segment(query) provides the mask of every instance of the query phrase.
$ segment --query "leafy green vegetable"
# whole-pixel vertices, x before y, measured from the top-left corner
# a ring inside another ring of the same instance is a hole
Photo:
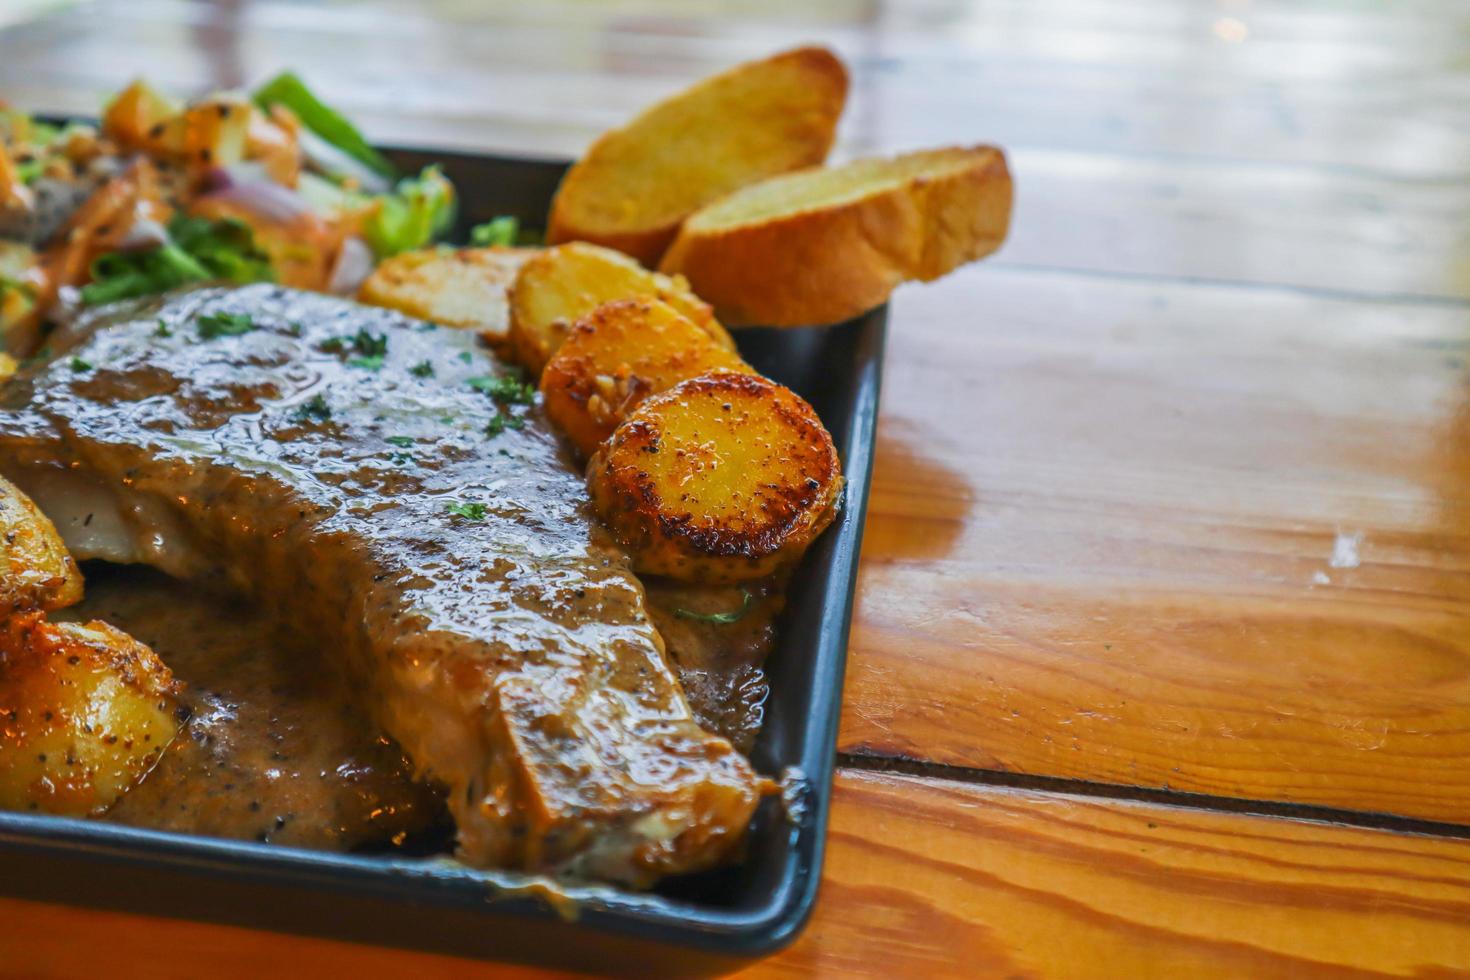
[[[415,445],[416,441],[412,437],[400,436],[390,436],[385,438],[385,441],[392,445],[402,448],[409,448]]]
[[[480,521],[485,519],[488,514],[488,509],[485,504],[477,503],[453,502],[447,505],[446,510],[449,514],[471,520]]]
[[[171,338],[173,335],[172,331],[163,319],[159,319],[152,336],[159,338]]]
[[[287,71],[280,74],[262,85],[254,94],[254,101],[265,110],[278,103],[290,110],[304,126],[325,141],[377,173],[390,178],[396,175],[393,166],[368,143],[359,130],[342,115],[322,102],[294,72]]]
[[[385,361],[384,355],[374,355],[372,356],[351,358],[346,363],[350,367],[373,371],[377,371],[381,369]]]
[[[400,180],[392,193],[379,196],[377,208],[364,224],[362,234],[378,259],[426,246],[437,236],[447,231],[453,222],[455,199],[453,187],[436,166],[428,166],[417,177]]]
[[[516,242],[519,229],[519,223],[517,217],[506,215],[472,227],[470,233],[471,243],[476,246],[513,246]]]
[[[29,299],[34,299],[36,294],[32,286],[20,280],[12,278],[0,272],[0,295],[12,290]]]
[[[268,255],[256,246],[250,226],[238,219],[228,218],[215,221],[203,218],[178,215],[169,224],[169,236],[180,248],[187,252],[208,270],[212,277],[238,284],[274,280],[275,276]]]
[[[90,267],[91,282],[81,288],[83,304],[93,305],[166,291],[192,282],[219,279],[241,284],[275,279],[267,256],[256,247],[249,227],[235,218],[217,221],[178,215],[170,223],[168,230],[170,241],[153,249],[109,252],[97,257]]]
[[[738,621],[747,615],[756,598],[747,590],[741,589],[743,600],[741,608],[735,612],[706,614],[696,612],[682,608],[675,608],[674,612],[677,617],[715,624],[730,624]]]
[[[433,377],[436,373],[433,364],[427,359],[416,364],[409,368],[409,373],[418,378],[424,378]]]
[[[70,369],[74,372],[79,373],[91,370],[94,365],[78,357],[72,357],[69,363]]]
[[[197,320],[199,339],[210,340],[226,336],[238,336],[255,330],[256,326],[250,314],[215,313],[202,315]]]

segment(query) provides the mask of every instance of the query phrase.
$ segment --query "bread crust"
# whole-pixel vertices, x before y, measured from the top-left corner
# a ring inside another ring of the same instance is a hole
[[[728,216],[712,222],[708,207],[690,218],[661,262],[661,272],[684,274],[698,295],[715,306],[717,316],[728,325],[806,326],[848,321],[885,301],[899,283],[909,280],[930,281],[998,249],[1007,234],[1013,187],[1003,151],[991,146],[926,151],[897,158],[891,164],[909,164],[927,154],[935,160],[934,173],[922,171],[898,183],[833,204],[804,205],[797,201],[779,213],[747,221],[729,220],[728,215],[739,194],[713,206]],[[953,166],[957,154],[967,158],[963,166]]]
[[[552,203],[546,239],[549,244],[580,240],[618,249],[652,268],[673,240],[684,218],[701,206],[749,183],[823,162],[831,147],[848,88],[847,70],[832,52],[822,47],[802,47],[737,66],[703,80],[649,108],[629,122],[600,136],[565,176]],[[659,197],[660,191],[689,201],[677,207]],[[641,195],[628,193],[630,183],[652,188]]]

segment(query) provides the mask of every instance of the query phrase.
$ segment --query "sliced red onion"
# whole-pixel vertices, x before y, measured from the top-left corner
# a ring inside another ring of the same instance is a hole
[[[328,281],[327,291],[337,295],[352,295],[372,272],[374,265],[374,257],[370,248],[364,240],[356,236],[345,238]]]
[[[288,223],[303,215],[312,213],[312,209],[305,199],[291,189],[267,179],[244,181],[235,181],[232,175],[228,185],[200,196],[200,200],[224,202],[236,205],[268,221],[279,223]]]
[[[206,193],[220,191],[244,184],[270,180],[264,165],[256,161],[242,161],[228,166],[214,167],[207,171],[203,178],[203,189]]]
[[[301,150],[308,164],[317,172],[331,176],[349,177],[355,180],[359,189],[369,193],[385,193],[391,190],[391,181],[335,146],[303,127],[298,137]]]
[[[135,220],[118,243],[118,248],[122,250],[137,250],[162,246],[170,240],[167,231],[159,222],[140,218]]]

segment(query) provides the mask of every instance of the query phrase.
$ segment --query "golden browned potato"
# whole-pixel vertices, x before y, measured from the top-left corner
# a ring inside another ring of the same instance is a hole
[[[177,685],[164,663],[146,646],[103,622],[50,624],[41,613],[12,615],[0,630],[0,702],[8,711],[0,721],[0,808],[80,816],[101,813],[150,770],[182,724],[177,712]]]
[[[509,308],[508,291],[522,265],[535,253],[536,249],[492,247],[450,250],[428,249],[400,254],[382,262],[362,285],[358,299],[364,303],[391,308],[419,318],[452,327],[478,330],[486,341],[499,346],[509,334]]]
[[[22,491],[0,477],[0,538],[5,544],[5,561],[0,566],[0,617],[14,610],[57,609],[74,603],[82,599],[83,578],[52,523]]]
[[[537,376],[570,331],[572,325],[604,303],[620,299],[651,297],[663,300],[706,331],[721,347],[734,351],[734,342],[714,317],[710,307],[694,295],[680,276],[669,277],[648,271],[623,254],[610,249],[578,242],[547,249],[525,263],[510,291],[510,338],[514,357]]]
[[[738,355],[716,343],[709,334],[674,308],[658,299],[629,299],[604,304],[580,321],[546,366],[540,383],[547,413],[584,455],[590,455],[629,413],[648,396],[666,390],[679,382],[718,370],[748,373],[752,371]]]
[[[589,489],[599,516],[631,552],[637,571],[705,583],[727,583],[755,579],[799,558],[832,519],[843,481],[833,441],[809,404],[787,388],[755,374],[715,373],[683,382],[643,402],[599,449],[588,465]]]

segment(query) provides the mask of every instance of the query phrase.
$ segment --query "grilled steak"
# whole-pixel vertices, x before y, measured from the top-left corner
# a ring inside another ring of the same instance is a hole
[[[740,838],[765,784],[728,742],[697,727],[647,612],[642,588],[589,513],[581,480],[525,390],[469,335],[323,296],[258,286],[194,291],[86,324],[70,349],[15,377],[0,397],[0,469],[35,497],[78,557],[149,563],[175,576],[253,594],[313,638],[351,680],[379,725],[401,743],[421,772],[448,785],[462,859],[473,864],[575,873],[636,884],[717,863]]]

